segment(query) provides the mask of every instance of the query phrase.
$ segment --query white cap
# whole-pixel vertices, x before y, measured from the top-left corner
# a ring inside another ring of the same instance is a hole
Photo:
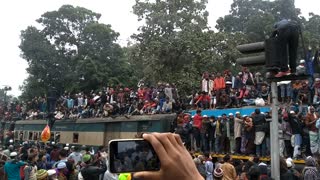
[[[51,169],[47,171],[48,175],[48,176],[52,176],[52,175],[56,174],[56,171],[53,169]]]
[[[67,143],[66,146],[69,146],[69,143]]]
[[[18,155],[17,152],[11,152],[10,155],[10,157],[14,157]]]
[[[249,115],[244,115],[241,117],[247,117]]]
[[[195,116],[190,117],[193,119],[194,117]]]
[[[292,167],[292,162],[288,160],[286,160],[286,163],[288,168]]]
[[[10,138],[9,143],[13,143],[13,140],[11,139]]]
[[[218,116],[218,118],[221,118],[223,116]]]
[[[296,113],[292,110],[291,109],[290,114],[294,114]]]
[[[207,115],[203,115],[204,119],[205,118],[209,117]]]
[[[66,163],[64,162],[60,162],[59,164],[58,162],[57,168],[60,169],[66,168]]]
[[[261,163],[260,162],[258,166],[267,166],[267,164],[266,164],[262,162]]]
[[[67,147],[63,147],[65,148],[63,149],[68,151],[69,149],[69,147],[65,146]]]
[[[240,112],[238,111],[234,114],[240,114]]]
[[[53,145],[56,143],[54,142],[50,143]]]
[[[305,62],[306,61],[302,59],[301,61],[300,59],[300,64],[304,64]]]
[[[230,113],[227,115],[232,116],[233,116],[233,113]]]
[[[315,81],[320,81],[320,78],[315,78]]]

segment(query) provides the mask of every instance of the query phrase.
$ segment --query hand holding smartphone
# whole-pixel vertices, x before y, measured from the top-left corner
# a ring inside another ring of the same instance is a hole
[[[160,162],[158,157],[151,144],[143,139],[117,139],[109,141],[109,171],[112,173],[136,172],[143,171],[160,171]]]

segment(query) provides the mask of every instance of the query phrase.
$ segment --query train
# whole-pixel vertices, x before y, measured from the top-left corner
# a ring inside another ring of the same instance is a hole
[[[173,113],[171,114],[165,114],[145,115],[133,116],[129,117],[125,116],[101,118],[72,119],[64,120],[56,120],[51,130],[51,136],[50,141],[62,144],[84,145],[93,146],[106,146],[111,139],[120,139],[135,138],[140,134],[146,132],[170,132],[172,129],[172,123],[176,120],[177,115]],[[23,120],[19,121],[16,121],[14,129],[14,139],[15,143],[20,143],[26,141],[41,141],[40,139],[41,133],[47,124],[47,120]]]

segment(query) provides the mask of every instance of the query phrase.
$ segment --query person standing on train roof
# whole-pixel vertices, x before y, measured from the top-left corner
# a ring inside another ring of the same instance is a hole
[[[234,128],[235,118],[233,113],[229,113],[228,115],[229,129],[230,134],[229,135],[230,148],[230,152],[233,153],[235,152],[235,145],[234,132]]]
[[[202,111],[197,109],[196,114],[193,119],[193,135],[196,141],[197,150],[200,150],[200,140],[201,142],[200,130],[202,126],[202,122],[203,118],[202,119],[201,113]]]
[[[320,152],[319,138],[318,130],[316,126],[316,122],[319,118],[319,114],[315,112],[315,108],[313,106],[309,106],[311,107],[308,107],[308,112],[305,119],[305,123],[307,126],[309,130],[310,143],[310,147],[312,154],[316,154]]]
[[[217,154],[218,152],[218,154],[222,152],[221,145],[222,130],[224,125],[225,124],[221,123],[221,116],[219,116],[218,115],[217,120],[215,123],[215,135],[214,133],[215,141],[215,150]]]
[[[210,122],[207,115],[203,115],[202,125],[200,130],[201,138],[201,148],[202,152],[207,152],[209,148],[208,147],[208,130],[210,123]]]
[[[236,117],[234,119],[234,127],[233,131],[234,130],[235,146],[235,153],[237,154],[241,154],[241,143],[242,137],[241,139],[242,135],[242,129],[243,119],[241,117],[240,112],[236,112]]]
[[[255,113],[253,117],[253,123],[255,130],[255,138],[254,142],[256,146],[256,155],[259,156],[265,156],[266,154],[266,145],[265,140],[266,122],[267,124],[266,119],[264,114],[260,113],[260,109],[255,109]]]
[[[221,129],[221,142],[220,147],[223,154],[226,153],[228,153],[230,149],[230,143],[229,139],[230,135],[230,125],[226,114],[224,114],[226,113],[222,114],[221,123],[220,121]],[[228,131],[229,129],[229,133]]]

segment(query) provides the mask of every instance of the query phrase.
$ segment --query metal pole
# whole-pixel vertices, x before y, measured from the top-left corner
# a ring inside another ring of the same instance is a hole
[[[271,174],[273,179],[276,180],[280,180],[280,162],[279,141],[278,134],[279,136],[278,127],[278,100],[277,83],[275,82],[271,82],[271,86],[272,104],[272,118],[270,131],[271,141]]]

